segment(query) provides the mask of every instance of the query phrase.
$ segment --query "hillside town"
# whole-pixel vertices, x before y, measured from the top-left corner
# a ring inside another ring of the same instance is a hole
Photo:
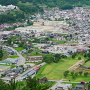
[[[5,23],[0,25],[0,50],[2,50],[3,54],[5,54],[2,58],[2,60],[0,56],[0,75],[1,79],[8,83],[13,78],[17,81],[22,81],[29,76],[34,77],[39,77],[39,83],[45,83],[49,81],[53,81],[56,83],[53,85],[48,90],[89,90],[86,85],[90,84],[90,81],[88,77],[90,76],[90,29],[90,9],[89,9],[85,7],[76,7],[76,8],[69,10],[59,10],[59,8],[53,8],[52,10],[44,9],[44,13],[42,15],[38,13],[31,16],[29,16],[34,18],[32,19],[30,18],[31,21],[33,21],[33,25],[29,26],[27,22],[28,20],[22,22],[12,23]],[[16,6],[12,5],[7,5],[9,6],[0,6],[0,13],[15,9],[19,10],[20,9]],[[5,29],[10,28],[12,27],[16,27],[11,30],[7,30]],[[46,66],[50,67],[47,70],[46,68],[48,68],[44,66]],[[63,65],[65,69],[64,70],[62,69]],[[52,69],[54,69],[52,71],[48,71]],[[80,80],[77,79],[79,76]],[[64,66],[64,62],[66,65]],[[45,70],[46,69],[46,72],[45,74]],[[53,65],[53,66],[50,65],[54,64]],[[54,66],[55,63],[55,68]],[[72,75],[69,74],[71,73]]]

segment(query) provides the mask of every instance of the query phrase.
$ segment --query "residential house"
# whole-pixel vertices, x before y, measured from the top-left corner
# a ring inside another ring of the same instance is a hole
[[[73,90],[86,90],[84,85],[76,85],[75,89]]]
[[[22,54],[26,54],[27,53],[26,49],[25,49],[21,51]]]
[[[40,66],[37,66],[32,69],[37,71],[36,72],[40,69]]]
[[[46,43],[48,41],[45,39],[40,39],[40,43]]]
[[[44,83],[48,82],[48,79],[46,77],[42,77],[44,78],[39,79],[39,83]]]
[[[33,47],[29,44],[28,43],[27,48],[28,50],[32,48]]]
[[[19,75],[17,73],[13,72],[9,73],[6,75],[11,78],[15,78]]]
[[[18,44],[14,44],[13,47],[16,47],[14,48],[18,47]]]
[[[18,73],[22,73],[24,69],[22,67],[18,67],[12,70],[12,71],[18,74]]]
[[[59,83],[55,85],[49,90],[65,90],[72,89],[72,84]]]
[[[14,55],[16,55],[16,51],[15,53],[12,49],[7,48],[5,49],[9,54]]]
[[[31,76],[37,73],[36,72],[35,70],[31,70],[25,73],[25,74],[21,76],[21,79],[27,78],[27,76]]]
[[[43,53],[41,54],[49,54],[49,51],[45,50],[41,52]]]
[[[55,35],[54,34],[50,34],[49,36],[50,38],[54,38]]]
[[[83,49],[77,49],[77,52],[81,52],[86,53],[87,51],[88,50],[81,48]]]

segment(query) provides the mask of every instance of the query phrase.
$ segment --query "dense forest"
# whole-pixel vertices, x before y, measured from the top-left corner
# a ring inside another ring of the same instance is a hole
[[[23,18],[25,18],[24,13],[21,13],[17,11],[16,14],[6,13],[8,14],[2,15],[1,13],[0,18],[0,24],[3,24],[4,22],[9,23],[15,22],[22,21]]]
[[[34,5],[40,4],[44,4],[48,6],[49,7],[56,7],[57,6],[61,8],[62,9],[67,9],[77,6],[81,6],[90,5],[90,0],[0,0],[0,4],[5,5],[14,4],[12,5],[17,5],[19,1],[20,2],[21,1],[23,3],[29,2],[33,4]]]

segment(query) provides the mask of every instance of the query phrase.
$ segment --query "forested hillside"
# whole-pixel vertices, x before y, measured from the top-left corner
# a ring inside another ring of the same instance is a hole
[[[3,5],[11,5],[9,4],[15,5],[19,7],[21,11],[11,11],[6,14],[8,15],[4,14],[6,15],[0,15],[1,20],[0,18],[0,24],[2,24],[6,22],[9,23],[21,21],[22,23],[22,20],[26,20],[28,17],[29,16],[34,14],[35,13],[39,13],[37,12],[43,13],[43,6],[50,7],[50,8],[53,7],[57,7],[62,10],[68,9],[72,9],[77,6],[85,6],[90,5],[90,0],[0,0],[0,4]]]
[[[20,2],[21,1],[23,3],[29,2],[33,4],[34,5],[40,4],[44,4],[50,7],[56,7],[57,6],[61,8],[62,9],[67,9],[71,8],[75,6],[84,6],[82,5],[86,6],[84,5],[90,5],[90,0],[0,0],[0,4],[5,5],[14,4],[12,5],[17,5],[19,1]]]

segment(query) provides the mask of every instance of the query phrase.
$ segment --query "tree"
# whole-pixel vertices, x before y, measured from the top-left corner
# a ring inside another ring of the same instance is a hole
[[[90,53],[87,53],[87,57],[89,57],[90,59]]]
[[[72,39],[72,34],[70,34],[70,38]]]
[[[7,85],[1,78],[0,80],[0,90],[10,90],[6,88],[9,87]]]
[[[60,54],[55,54],[54,56],[55,58],[59,58],[60,60],[61,56]]]
[[[47,38],[44,39],[48,41],[49,41],[49,40],[48,36]]]
[[[90,81],[88,84],[88,90],[90,90]]]
[[[56,54],[55,53],[53,62],[57,63],[57,61],[58,63],[61,58],[61,55],[60,54]]]
[[[1,48],[0,50],[0,56],[1,60],[3,56],[3,52]]]
[[[72,53],[72,58],[75,58],[77,54],[75,52],[73,55]]]
[[[76,76],[74,75],[72,77],[74,80]]]
[[[15,79],[11,79],[8,84],[8,90],[20,90],[20,87],[18,86],[18,82],[15,81]]]
[[[69,72],[68,70],[63,73],[63,74],[66,78],[68,76]]]
[[[81,57],[78,57],[78,60],[81,60]]]
[[[88,72],[85,72],[84,75],[86,78],[88,74]]]
[[[75,75],[76,78],[78,75],[78,73],[73,74]]]
[[[28,20],[27,23],[29,25],[33,25],[33,22],[32,22]]]
[[[30,53],[34,50],[31,49],[27,51],[29,52],[27,53]]]
[[[82,75],[82,71],[79,72],[80,76]]]
[[[71,73],[72,77],[74,74],[73,70]]]
[[[43,61],[47,63],[51,63],[55,60],[54,59],[53,55],[46,55],[43,57]]]
[[[87,57],[87,54],[85,52],[84,57]]]
[[[34,78],[36,77],[32,78],[29,76],[25,79],[26,85],[23,89],[24,90],[47,90],[49,87],[49,85],[45,84],[39,84],[38,79]]]
[[[11,45],[12,40],[10,39],[6,42],[10,45]]]
[[[19,42],[19,47],[23,47],[24,43],[25,42],[21,42],[20,44]]]

